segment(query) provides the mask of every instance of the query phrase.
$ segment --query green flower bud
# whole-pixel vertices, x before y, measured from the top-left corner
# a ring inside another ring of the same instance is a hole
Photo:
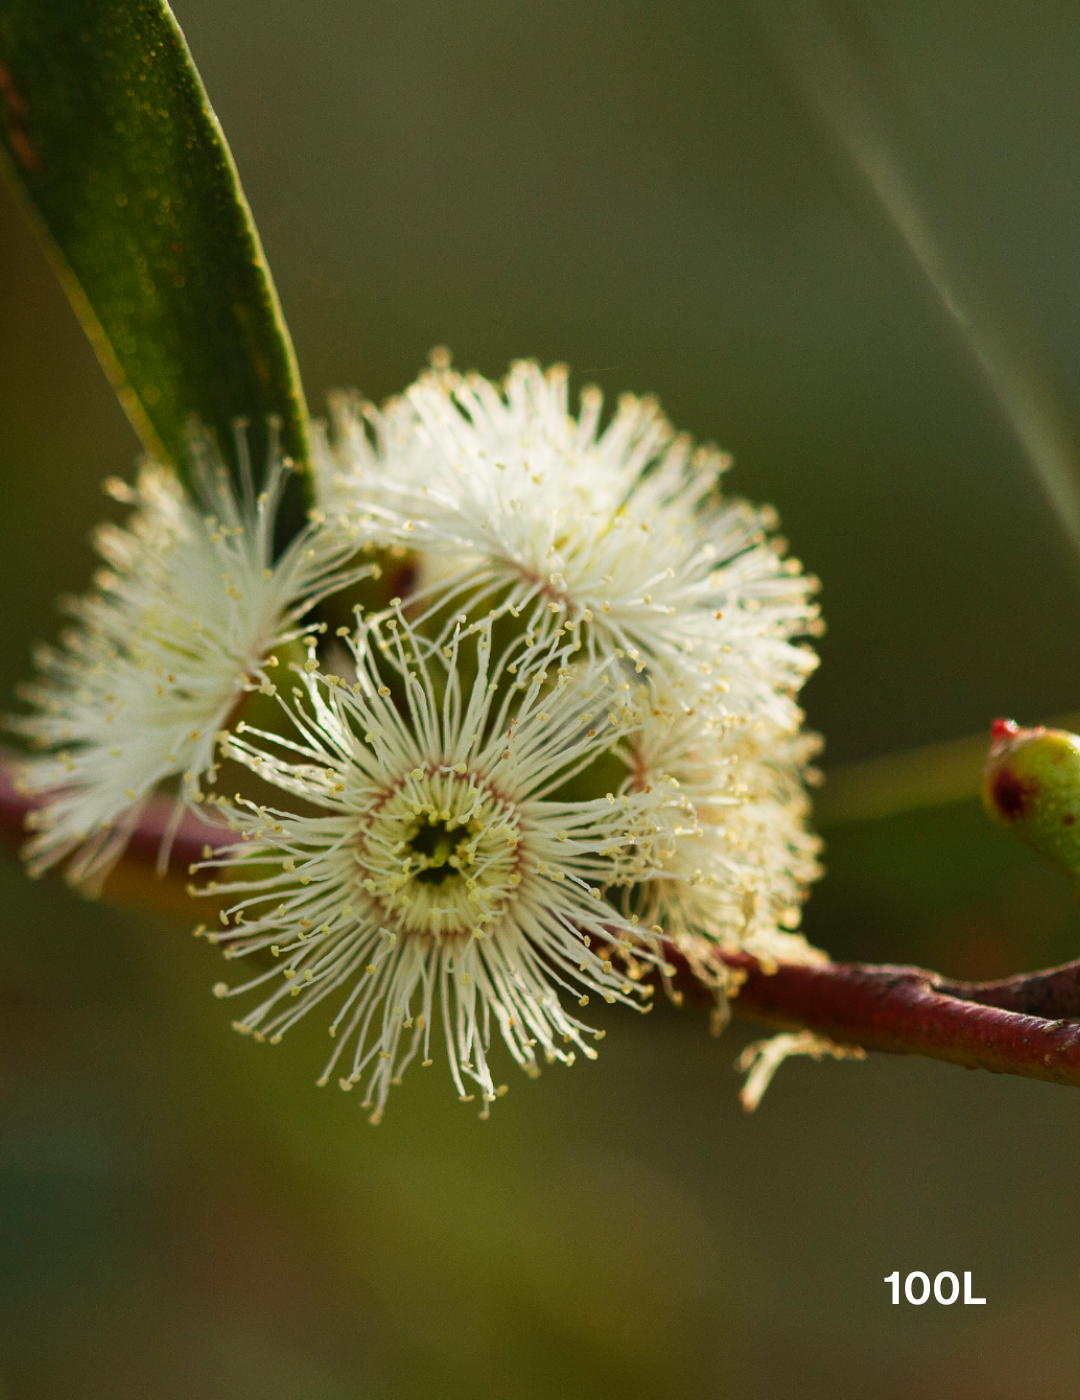
[[[985,765],[982,793],[984,806],[992,818],[1064,871],[1080,892],[1080,735],[1046,727],[1023,728],[1010,720],[997,719],[992,726],[992,741]]]

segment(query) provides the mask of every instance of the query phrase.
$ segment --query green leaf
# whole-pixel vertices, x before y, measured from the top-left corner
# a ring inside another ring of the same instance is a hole
[[[294,353],[256,230],[228,147],[172,11],[158,0],[0,0],[0,138],[17,184],[25,194],[63,285],[146,451],[184,469],[184,433],[191,414],[212,430],[230,459],[235,419],[247,417],[253,465],[258,475],[266,455],[268,414],[280,418],[282,450],[303,465],[310,459],[307,416]]]

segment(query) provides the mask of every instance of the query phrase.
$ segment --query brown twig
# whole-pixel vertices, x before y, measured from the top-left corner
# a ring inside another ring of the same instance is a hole
[[[808,1029],[841,1045],[859,1046],[867,1050],[921,1055],[966,1066],[1080,1087],[1080,1024],[1067,1018],[1080,1016],[1080,962],[991,983],[953,983],[928,970],[904,966],[828,963],[817,965],[781,963],[771,972],[747,954],[723,954],[723,962],[747,975],[731,1008],[737,1013],[786,1031]]]
[[[734,1013],[783,1030],[809,1030],[840,1045],[893,1053],[914,1054],[967,1066],[1080,1087],[1080,961],[992,983],[954,982],[917,967],[834,963],[812,964],[781,963],[769,970],[747,953],[719,953],[721,960],[745,978],[732,1004]],[[232,840],[230,833],[205,825],[192,815],[185,816],[173,844],[170,877],[156,882],[151,874],[172,805],[166,798],[148,805],[124,858],[106,886],[106,896],[134,903],[177,906],[187,902],[181,893],[190,864],[201,859],[205,846],[215,847]],[[0,838],[10,845],[20,840],[25,816],[35,803],[16,790],[11,760],[0,760]]]

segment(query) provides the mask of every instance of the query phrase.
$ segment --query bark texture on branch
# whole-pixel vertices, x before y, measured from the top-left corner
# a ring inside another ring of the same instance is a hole
[[[732,1005],[732,1012],[784,1030],[810,1030],[839,1044],[892,1053],[916,1054],[966,1066],[1080,1087],[1080,1022],[1068,1018],[1080,1015],[1080,962],[991,983],[958,983],[918,967],[831,963],[819,965],[780,964],[770,973],[748,954],[723,954],[723,962],[747,975]]]

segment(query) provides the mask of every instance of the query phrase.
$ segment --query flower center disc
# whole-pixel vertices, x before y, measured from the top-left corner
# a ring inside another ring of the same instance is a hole
[[[405,934],[443,937],[484,936],[506,908],[522,878],[518,872],[521,835],[515,807],[473,778],[438,771],[412,774],[373,811],[356,851],[363,889],[373,898],[390,928]]]
[[[433,821],[426,817],[419,822],[416,832],[407,843],[413,852],[419,858],[421,866],[415,874],[415,879],[422,883],[441,885],[449,878],[461,878],[462,847],[467,844],[468,832],[461,828],[452,833],[444,821]]]

